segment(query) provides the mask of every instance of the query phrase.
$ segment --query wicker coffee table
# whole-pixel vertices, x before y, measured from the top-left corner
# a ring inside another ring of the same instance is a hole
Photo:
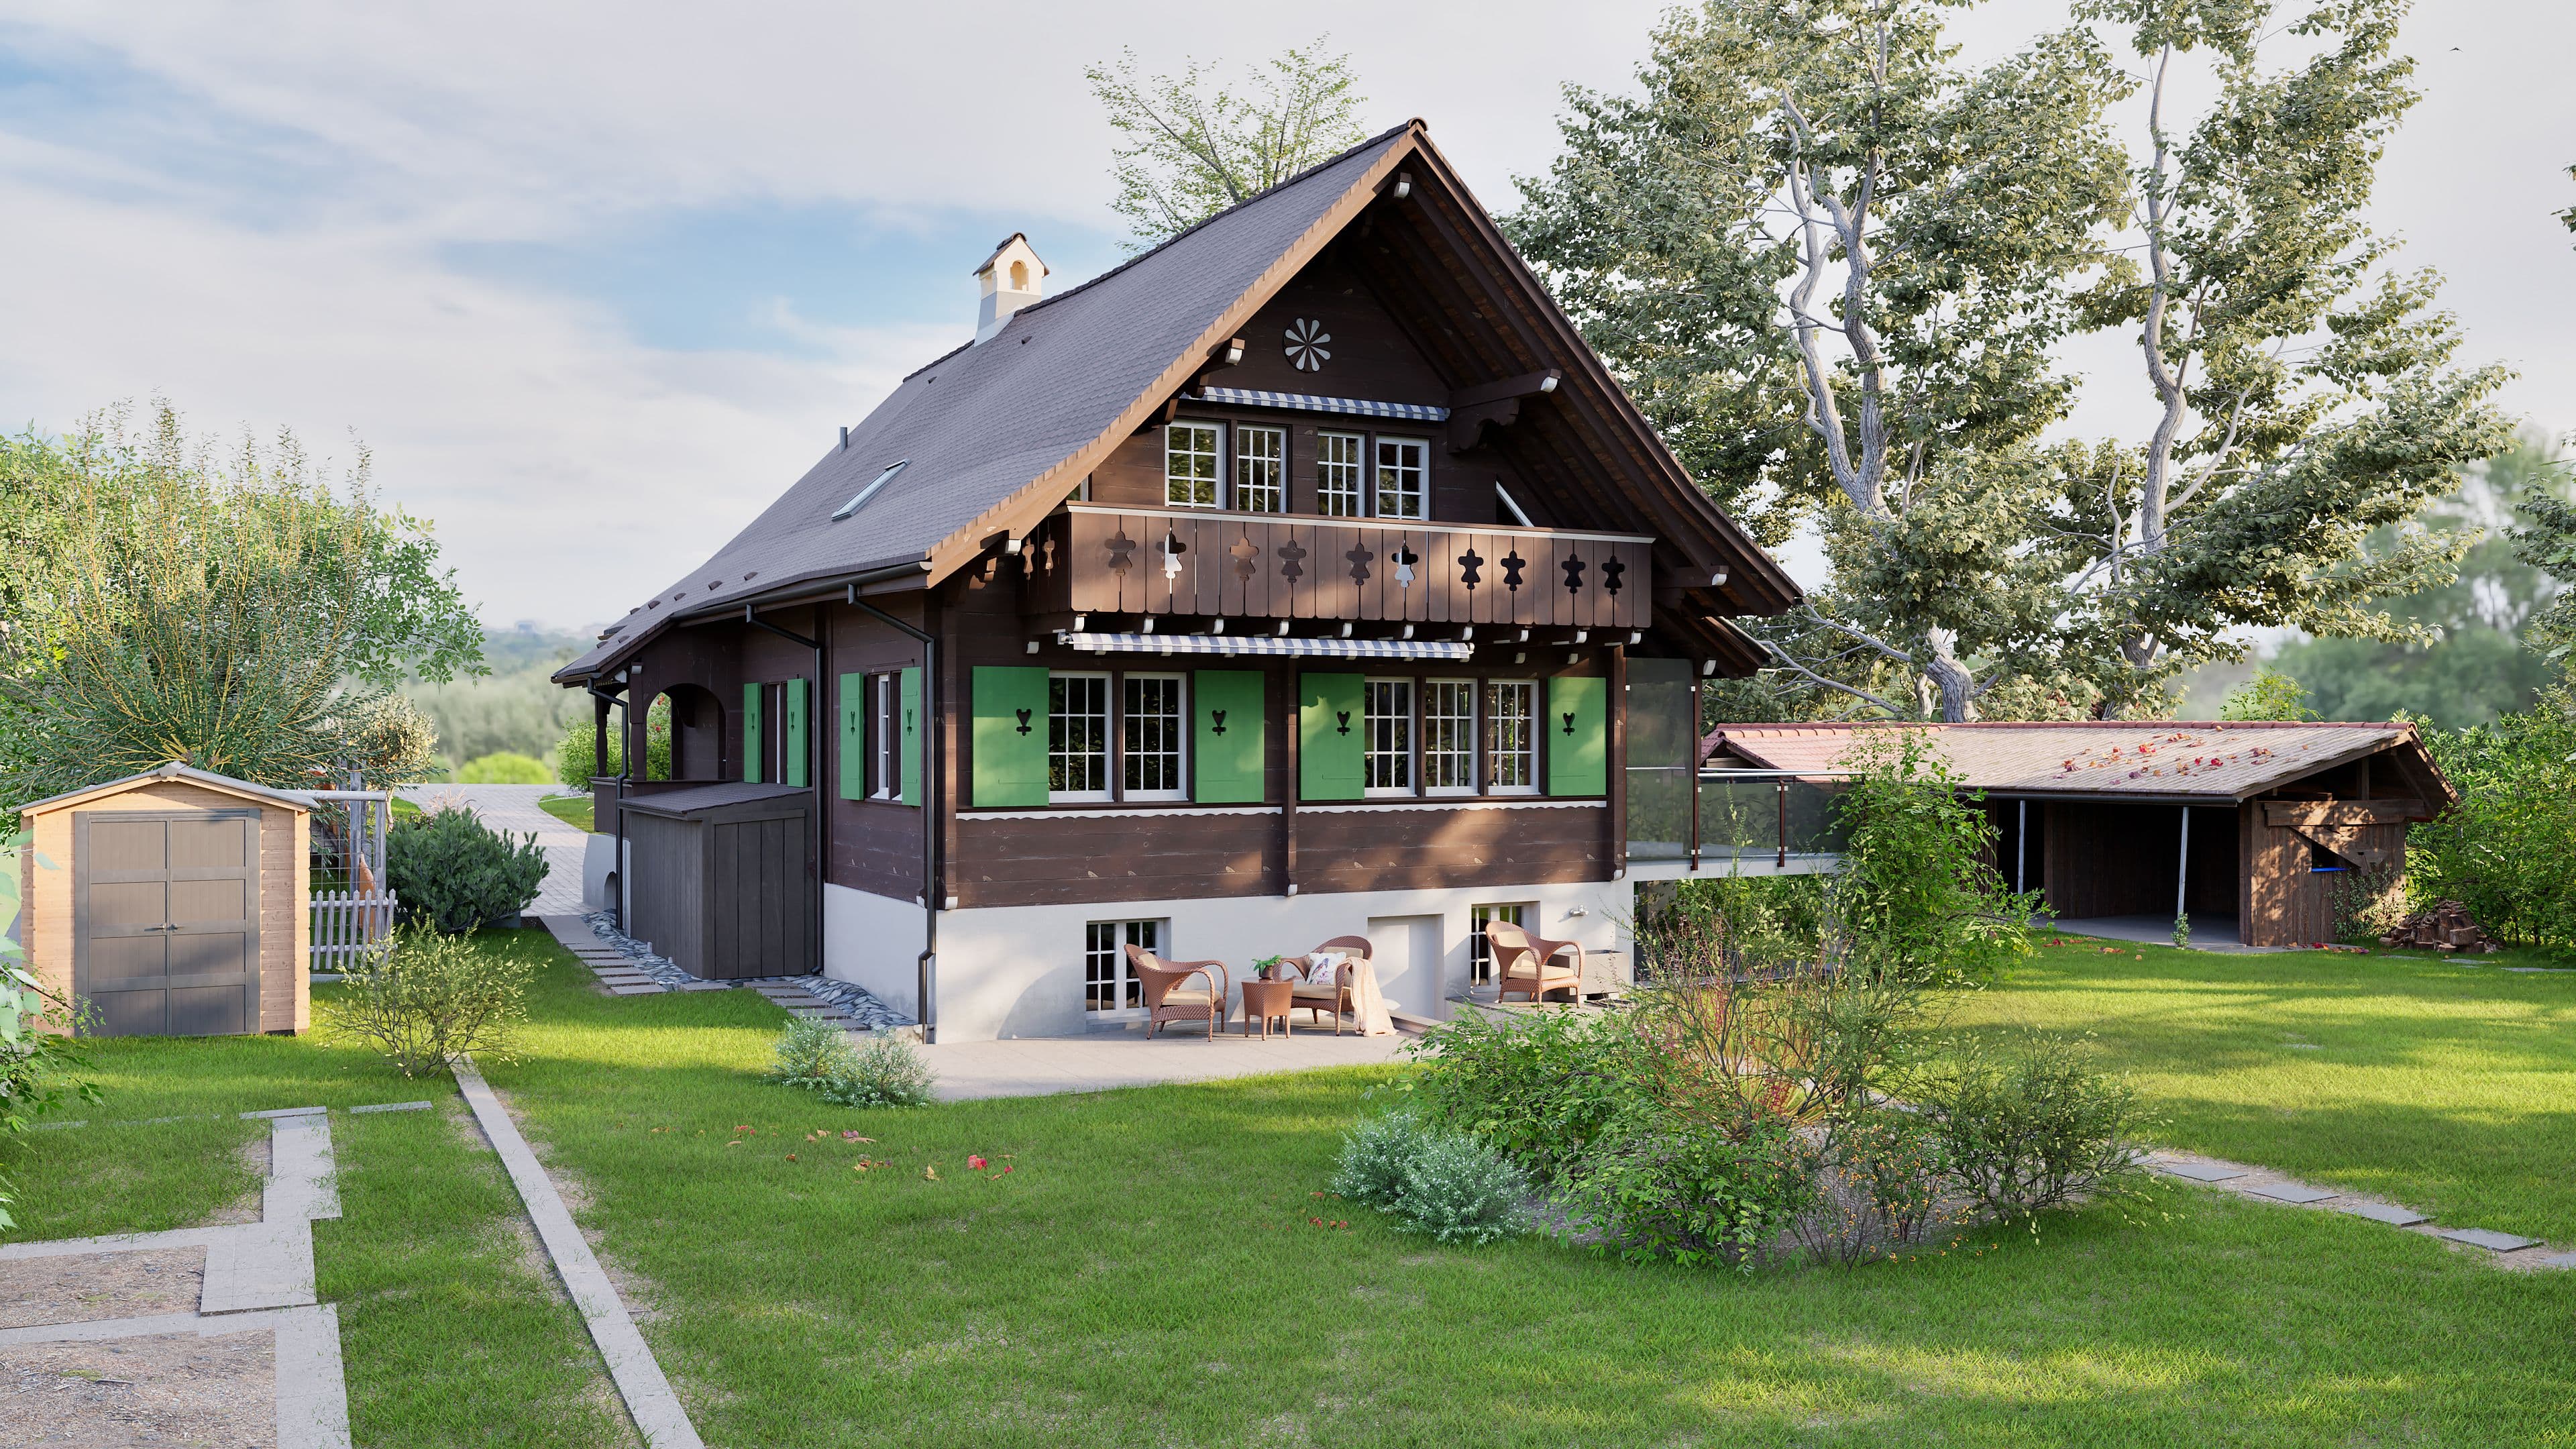
[[[1274,1017],[1280,1021],[1283,1036],[1292,1034],[1290,1015],[1292,999],[1292,983],[1284,980],[1247,980],[1241,986],[1243,1009],[1242,1033],[1251,1035],[1254,1021],[1259,1020],[1261,1034],[1265,1039],[1270,1033],[1270,1022]]]

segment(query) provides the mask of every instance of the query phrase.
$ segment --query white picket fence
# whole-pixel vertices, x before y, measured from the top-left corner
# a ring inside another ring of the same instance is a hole
[[[313,840],[316,874],[336,877],[345,888],[313,890],[310,901],[309,969],[334,973],[377,951],[391,940],[397,903],[386,881],[385,841],[390,822],[390,793],[353,789],[308,791],[316,812]]]
[[[311,897],[310,970],[334,973],[382,948],[391,936],[395,917],[396,899],[388,893],[362,894],[356,891],[316,891]]]

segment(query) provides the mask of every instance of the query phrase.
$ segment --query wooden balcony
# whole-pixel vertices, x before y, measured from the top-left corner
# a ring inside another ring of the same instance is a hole
[[[1026,551],[1032,612],[1360,621],[1621,630],[1643,629],[1650,623],[1652,586],[1648,536],[1178,509],[1141,509],[1073,504],[1045,521]]]

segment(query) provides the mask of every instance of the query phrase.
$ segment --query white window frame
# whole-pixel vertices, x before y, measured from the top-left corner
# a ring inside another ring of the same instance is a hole
[[[1470,678],[1429,678],[1417,683],[1418,746],[1416,753],[1423,795],[1435,797],[1471,796],[1478,793],[1480,763],[1483,752],[1479,733],[1481,682]],[[1453,690],[1463,695],[1466,710],[1462,721],[1457,715],[1434,715],[1435,696]],[[1455,783],[1436,783],[1435,757],[1455,763],[1462,779]],[[1440,748],[1444,728],[1452,730],[1450,747]]]
[[[1288,429],[1278,424],[1237,424],[1235,428],[1231,506],[1238,511],[1280,514],[1288,512]],[[1249,477],[1256,467],[1266,467],[1270,476],[1267,484],[1255,484]]]
[[[1370,450],[1368,436],[1363,433],[1323,431],[1316,434],[1317,514],[1328,517],[1357,517],[1366,516]],[[1346,443],[1352,455],[1347,461],[1333,459],[1331,455]],[[1328,480],[1339,475],[1348,486],[1344,488],[1328,487]],[[1338,502],[1346,506],[1339,509],[1331,505]]]
[[[1143,1016],[1142,983],[1126,959],[1123,947],[1131,942],[1161,959],[1168,959],[1169,921],[1164,919],[1087,921],[1084,930],[1084,981],[1083,1004],[1086,1017]],[[1109,1004],[1099,1004],[1105,986]]]
[[[1048,741],[1050,788],[1048,793],[1049,803],[1084,803],[1107,802],[1114,798],[1116,758],[1117,694],[1114,678],[1107,672],[1051,671],[1049,676]],[[1073,758],[1073,752],[1057,747],[1064,716],[1056,709],[1059,684],[1074,681],[1097,681],[1100,691],[1099,788],[1095,790],[1060,790],[1053,788],[1059,758]]]
[[[869,706],[869,773],[867,798],[886,802],[899,799],[901,786],[900,674],[889,671],[867,675]]]
[[[1117,756],[1119,798],[1129,801],[1181,801],[1189,798],[1190,768],[1189,744],[1191,718],[1189,710],[1186,675],[1142,672],[1121,674],[1116,692],[1114,725],[1120,745]],[[1170,749],[1151,752],[1168,757],[1172,763],[1174,784],[1163,788],[1144,788],[1129,785],[1139,757],[1135,735],[1140,716],[1131,706],[1130,693],[1136,686],[1156,683],[1168,686],[1173,707],[1162,715],[1172,734]]]
[[[1470,985],[1488,985],[1493,977],[1493,960],[1490,943],[1484,929],[1486,922],[1497,919],[1526,928],[1537,905],[1526,902],[1472,904],[1470,916]]]
[[[1228,430],[1224,423],[1210,420],[1182,418],[1174,420],[1165,427],[1166,506],[1174,507],[1220,509],[1226,505],[1225,437]],[[1175,456],[1207,457],[1210,471],[1204,480],[1177,477],[1174,472]],[[1181,454],[1177,446],[1183,431],[1206,434],[1210,447],[1203,453],[1194,447]],[[1176,487],[1185,483],[1193,485],[1200,481],[1207,483],[1209,495],[1206,501],[1175,496]]]
[[[1372,799],[1416,796],[1420,774],[1416,757],[1418,700],[1417,681],[1409,677],[1367,677],[1363,685],[1363,766],[1364,796]],[[1377,784],[1381,761],[1391,761],[1403,778],[1396,784]],[[1400,711],[1381,711],[1377,707],[1382,690],[1403,702]],[[1393,749],[1380,749],[1381,727],[1391,725],[1398,738]]]
[[[1509,678],[1487,678],[1480,682],[1480,728],[1488,733],[1480,740],[1480,781],[1485,793],[1497,795],[1537,795],[1540,791],[1538,684],[1535,679]],[[1519,718],[1522,733],[1521,748],[1513,753],[1524,763],[1525,783],[1499,783],[1496,763],[1505,753],[1500,732],[1507,719],[1506,713],[1493,707],[1496,692],[1507,687],[1521,693],[1526,705]]]
[[[1429,444],[1427,439],[1397,435],[1373,435],[1369,451],[1371,495],[1370,504],[1373,516],[1420,521],[1428,519],[1429,467]],[[1387,505],[1388,491],[1384,483],[1390,466],[1384,461],[1389,449],[1410,450],[1413,461],[1410,465],[1396,465],[1395,471],[1412,473],[1413,488],[1397,491],[1395,496],[1411,502],[1412,512],[1391,511]]]

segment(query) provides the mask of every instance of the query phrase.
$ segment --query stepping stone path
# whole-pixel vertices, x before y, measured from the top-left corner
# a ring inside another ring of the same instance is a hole
[[[618,933],[606,914],[584,917],[558,914],[539,917],[551,934],[596,976],[604,988],[616,995],[654,994],[671,991],[722,991],[739,987],[751,989],[797,1016],[833,1021],[854,1033],[890,1031],[918,1040],[919,1028],[859,986],[815,974],[736,980],[699,980],[666,959],[652,954],[644,945]]]
[[[615,995],[657,994],[673,989],[639,967],[629,956],[599,938],[580,916],[548,915],[540,918],[557,941],[593,972],[605,988]]]
[[[2576,1270],[2576,1251],[2549,1252],[2543,1240],[2479,1228],[2445,1228],[2434,1225],[2425,1214],[2370,1196],[2311,1185],[2262,1168],[2179,1152],[2158,1150],[2139,1157],[2140,1163],[2156,1174],[2217,1187],[2242,1197],[2287,1205],[2318,1206],[2432,1237],[2484,1250],[2495,1265],[2516,1270]]]

